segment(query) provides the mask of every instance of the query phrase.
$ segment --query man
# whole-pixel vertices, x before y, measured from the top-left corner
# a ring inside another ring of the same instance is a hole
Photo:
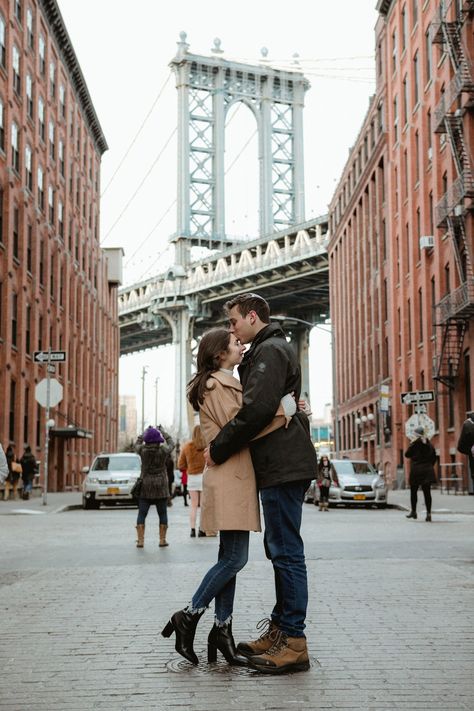
[[[251,441],[272,420],[283,396],[291,392],[298,401],[301,387],[301,377],[296,355],[279,325],[270,323],[270,311],[267,301],[255,294],[242,294],[227,302],[224,308],[229,318],[230,330],[243,343],[252,343],[238,369],[243,388],[243,406],[234,418],[224,427],[208,449],[208,464],[222,463],[243,447],[249,445],[262,503],[265,525],[264,543],[267,557],[272,561],[274,570],[276,601],[266,630],[258,640],[237,645],[239,652],[247,656],[252,667],[264,672],[274,674],[310,669],[304,627],[308,597],[306,568],[303,542],[300,535],[303,498],[310,481],[315,475],[317,460],[315,450],[310,438],[308,419],[304,412],[296,412],[287,429],[283,427],[260,439]]]
[[[458,452],[468,455],[469,466],[471,477],[474,483],[474,411],[470,411],[466,413],[467,418],[463,424],[457,445]]]

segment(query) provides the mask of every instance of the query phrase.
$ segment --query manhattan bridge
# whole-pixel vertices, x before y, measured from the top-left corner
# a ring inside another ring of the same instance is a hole
[[[217,38],[210,57],[190,53],[185,33],[181,33],[176,55],[171,62],[178,94],[178,184],[176,233],[170,238],[174,245],[174,264],[164,273],[120,289],[119,297],[120,355],[171,343],[175,345],[175,392],[174,425],[180,440],[189,433],[189,411],[185,396],[186,384],[191,376],[192,342],[209,327],[224,322],[223,303],[240,292],[257,292],[270,302],[272,316],[282,323],[298,354],[302,370],[302,392],[309,392],[308,348],[310,325],[324,321],[329,314],[328,260],[327,256],[328,224],[326,216],[305,221],[303,155],[303,115],[304,99],[309,83],[297,66],[291,71],[272,68],[264,61],[254,65],[225,59]],[[240,101],[252,111],[257,124],[259,172],[259,237],[253,240],[230,238],[225,231],[224,155],[226,117],[230,108]],[[192,247],[207,247],[208,257],[192,260]]]

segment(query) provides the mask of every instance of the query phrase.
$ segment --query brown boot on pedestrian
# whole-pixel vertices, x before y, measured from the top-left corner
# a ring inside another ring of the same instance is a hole
[[[307,648],[306,637],[289,637],[284,633],[279,631],[275,642],[271,648],[265,653],[257,656],[248,657],[249,666],[261,672],[271,674],[281,674],[309,670],[310,666]]]
[[[160,524],[159,527],[159,532],[160,538],[159,547],[165,547],[169,545],[167,541],[166,540],[166,534],[168,526],[165,524]]]
[[[137,536],[136,547],[138,548],[142,548],[144,547],[145,525],[146,524],[137,524],[136,526]]]
[[[262,654],[269,650],[273,645],[279,632],[279,628],[268,618],[264,618],[258,622],[256,626],[258,630],[263,630],[262,633],[258,639],[253,641],[238,643],[237,648],[238,652],[248,657]]]

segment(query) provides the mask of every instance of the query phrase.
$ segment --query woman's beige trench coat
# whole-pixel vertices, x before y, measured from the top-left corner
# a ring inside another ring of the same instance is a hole
[[[201,529],[205,531],[228,530],[261,531],[259,507],[256,486],[255,476],[249,449],[245,447],[228,459],[225,463],[205,469],[203,480],[203,490],[201,504]],[[220,430],[242,407],[242,387],[239,381],[231,375],[221,371],[217,371],[211,375],[207,385],[214,388],[206,393],[203,404],[200,409],[200,424],[205,441],[209,444],[217,435]],[[273,421],[259,436],[266,434],[284,425],[285,421],[283,410],[279,411]]]

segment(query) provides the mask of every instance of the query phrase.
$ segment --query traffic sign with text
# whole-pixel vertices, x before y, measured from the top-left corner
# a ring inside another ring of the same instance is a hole
[[[45,363],[49,361],[52,362],[66,362],[66,351],[35,351],[33,357],[34,362]]]
[[[429,391],[419,391],[405,392],[400,394],[401,403],[406,405],[416,403],[425,402],[429,402],[434,401],[435,397],[435,392],[431,390]]]

